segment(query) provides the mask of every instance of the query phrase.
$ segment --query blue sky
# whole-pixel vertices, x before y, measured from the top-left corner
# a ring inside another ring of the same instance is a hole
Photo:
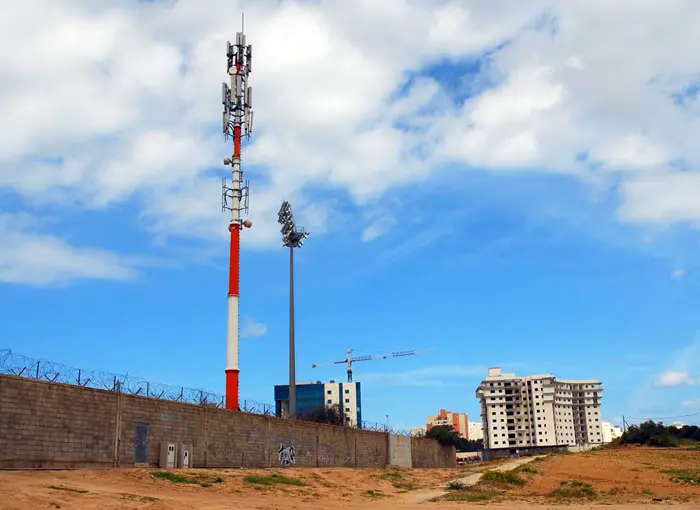
[[[672,37],[662,45],[643,37],[629,48],[656,48],[649,65],[637,64],[631,49],[603,55],[595,50],[614,40],[624,16],[615,12],[601,25],[592,6],[547,9],[546,2],[526,2],[508,14],[467,1],[442,3],[435,13],[410,2],[342,10],[330,2],[219,6],[234,15],[245,7],[249,41],[256,45],[256,133],[244,149],[244,166],[251,181],[251,229],[244,232],[241,290],[241,397],[272,404],[273,385],[287,382],[288,254],[279,244],[275,213],[286,198],[312,235],[297,255],[297,379],[344,379],[344,366],[311,369],[312,363],[343,359],[348,347],[363,355],[434,347],[420,356],[357,363],[354,378],[363,382],[364,418],[402,428],[420,425],[441,407],[479,417],[474,391],[490,365],[521,374],[551,372],[561,378],[599,378],[605,384],[604,419],[678,417],[678,421],[698,424],[700,375],[697,260],[700,211],[695,202],[700,155],[690,133],[699,126],[690,86],[699,69]],[[219,82],[224,78],[222,40],[234,36],[213,11],[195,2],[137,4],[131,6],[60,10],[55,29],[39,42],[55,48],[46,65],[73,69],[51,92],[45,124],[36,125],[29,109],[13,108],[14,126],[0,160],[0,327],[1,348],[74,366],[140,376],[153,381],[223,392],[224,381],[227,273],[226,216],[220,213],[221,159],[231,150],[217,132]],[[2,73],[16,78],[0,95],[0,104],[36,104],[47,99],[32,84],[41,79],[23,64],[37,48],[20,44],[17,57],[0,61]],[[641,9],[638,22],[652,28],[680,6]],[[94,38],[89,50],[76,51],[62,25]],[[429,14],[435,23],[421,41],[414,34]],[[33,6],[25,8],[13,24],[31,23]],[[106,68],[131,79],[102,82]],[[382,46],[373,45],[380,26],[385,30]],[[349,33],[344,20],[353,19],[358,31]],[[286,80],[298,71],[307,82]],[[627,65],[624,78],[610,75]],[[299,31],[306,39],[284,38]]]

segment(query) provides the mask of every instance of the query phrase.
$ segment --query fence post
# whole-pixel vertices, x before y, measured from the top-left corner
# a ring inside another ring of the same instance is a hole
[[[39,379],[40,365],[40,361],[37,361],[36,374],[36,379]]]

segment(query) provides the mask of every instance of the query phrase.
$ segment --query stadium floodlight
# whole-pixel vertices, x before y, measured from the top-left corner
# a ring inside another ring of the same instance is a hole
[[[295,366],[295,324],[294,301],[294,249],[303,246],[303,242],[311,234],[303,229],[298,229],[295,223],[290,202],[284,201],[282,204],[278,214],[278,221],[281,226],[280,231],[282,235],[283,246],[288,247],[290,254],[290,298],[289,323],[289,416],[296,417],[296,389]]]

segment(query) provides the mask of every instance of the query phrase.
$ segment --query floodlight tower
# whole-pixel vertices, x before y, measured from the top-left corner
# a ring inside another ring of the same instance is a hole
[[[243,227],[250,228],[253,223],[249,220],[241,221],[241,212],[248,212],[249,184],[243,181],[243,172],[241,168],[241,142],[243,137],[249,138],[252,132],[253,113],[252,108],[252,89],[248,84],[248,78],[251,71],[252,53],[252,45],[246,45],[246,36],[242,30],[236,34],[236,44],[226,43],[227,72],[230,76],[230,87],[225,81],[222,85],[223,122],[222,129],[227,141],[230,135],[233,139],[233,156],[224,158],[224,164],[232,167],[232,177],[230,183],[223,179],[222,186],[222,211],[226,210],[231,212],[229,228],[230,236],[230,257],[228,303],[226,386],[225,409],[239,410],[239,330],[240,234]]]
[[[290,298],[289,321],[289,414],[292,418],[296,416],[296,390],[295,367],[295,343],[294,300],[294,249],[302,246],[304,241],[310,234],[302,228],[297,228],[294,219],[291,206],[288,201],[284,201],[278,213],[278,221],[281,226],[281,232],[283,236],[283,246],[288,247],[290,252]]]

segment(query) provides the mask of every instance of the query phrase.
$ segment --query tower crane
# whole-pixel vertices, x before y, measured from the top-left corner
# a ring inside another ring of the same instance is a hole
[[[354,357],[352,355],[353,350],[348,348],[346,359],[338,361],[333,361],[317,364],[312,364],[312,368],[323,366],[328,366],[336,364],[347,364],[347,374],[348,382],[352,382],[352,365],[356,362],[373,360],[378,359],[385,359],[397,357],[401,357],[415,355],[434,351],[434,349],[413,350],[405,351],[397,351],[386,354],[358,356]]]

